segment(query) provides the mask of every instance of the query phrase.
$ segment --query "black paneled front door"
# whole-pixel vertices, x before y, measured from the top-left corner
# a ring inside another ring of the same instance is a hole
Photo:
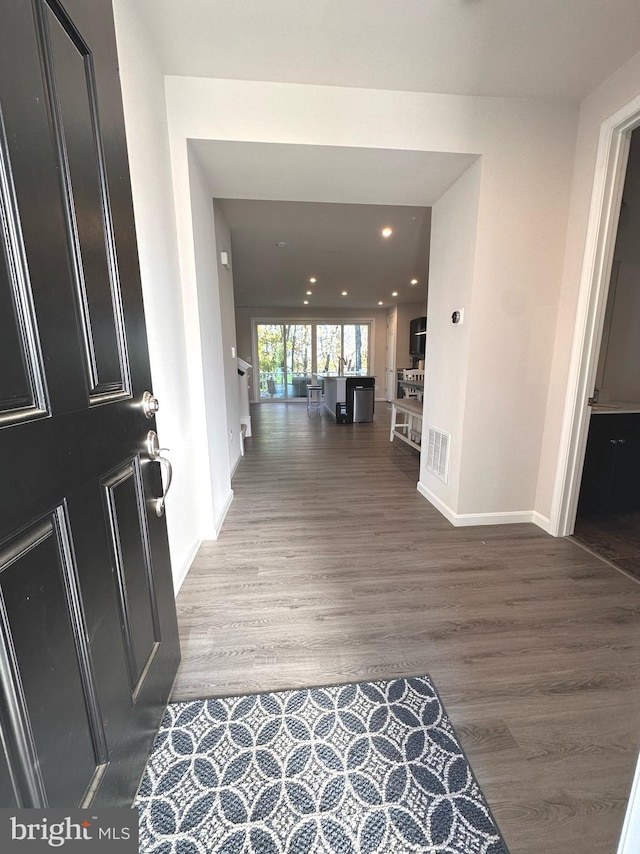
[[[0,665],[0,806],[120,805],[131,802],[177,668],[179,652],[165,520],[156,514],[156,499],[163,492],[158,463],[151,461],[146,449],[147,433],[155,427],[152,410],[147,418],[141,400],[151,384],[135,240],[111,4],[104,0],[9,0],[0,10]]]

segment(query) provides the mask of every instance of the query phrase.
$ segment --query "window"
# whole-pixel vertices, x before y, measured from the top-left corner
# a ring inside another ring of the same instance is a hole
[[[317,356],[317,372],[321,373],[328,372],[338,372],[340,367],[340,359],[342,355],[341,336],[342,328],[340,324],[318,324],[316,328]]]
[[[310,324],[284,325],[286,360],[286,397],[302,397],[307,398],[307,385],[311,382],[312,360],[312,328]]]
[[[350,323],[335,323],[291,322],[282,321],[274,323],[255,323],[255,336],[258,364],[259,400],[306,399],[308,384],[312,382],[314,374],[321,374],[326,372],[367,374],[370,370],[370,322]]]
[[[368,373],[369,369],[369,324],[345,324],[343,327],[343,347],[342,351],[345,359],[346,367],[346,371],[362,374]]]
[[[257,343],[259,367],[260,391],[260,398],[285,398],[284,371],[284,342],[283,327],[278,324],[259,324],[257,328]]]

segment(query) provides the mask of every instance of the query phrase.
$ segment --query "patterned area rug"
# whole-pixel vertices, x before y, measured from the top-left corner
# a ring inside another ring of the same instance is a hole
[[[335,854],[434,852],[441,854],[509,854],[429,677],[420,677],[172,704],[168,708],[151,755],[136,803],[140,813],[140,851],[147,854]]]

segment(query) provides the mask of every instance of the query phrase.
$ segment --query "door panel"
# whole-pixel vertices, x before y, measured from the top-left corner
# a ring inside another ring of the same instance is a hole
[[[80,802],[96,770],[97,763],[86,698],[92,691],[92,681],[89,673],[81,674],[79,653],[74,636],[80,642],[86,635],[84,624],[70,601],[77,593],[77,581],[70,550],[66,545],[58,514],[63,514],[63,509],[58,507],[58,513],[35,525],[7,545],[0,556],[0,588],[3,635],[10,640],[15,682],[23,695],[29,734],[38,758],[40,774],[49,805],[56,806]],[[73,768],[67,759],[74,756]]]
[[[33,326],[38,318],[47,318],[47,324],[40,322],[34,336],[39,343],[43,364],[55,364],[57,370],[48,372],[44,381],[50,406],[54,405],[56,412],[83,407],[86,402],[85,368],[77,334],[60,334],[75,322],[76,310],[68,255],[64,249],[67,237],[60,195],[59,168],[54,145],[40,58],[40,51],[31,4],[23,0],[2,5],[0,33],[0,109],[3,128],[1,144],[6,178],[3,196],[8,199],[9,233],[13,263],[13,278],[29,290],[33,306]]]
[[[4,318],[0,347],[0,363],[3,368],[0,378],[0,426],[9,421],[46,414],[46,400],[44,390],[44,379],[32,299],[31,286],[22,240],[18,213],[1,113],[0,114],[0,223],[2,250],[0,258],[0,317]]]
[[[104,174],[92,57],[89,48],[73,28],[72,22],[58,9],[59,18],[44,4],[40,24],[47,70],[47,87],[51,113],[54,119],[64,193],[66,200],[69,239],[82,322],[81,326],[86,354],[91,402],[100,402],[106,395],[129,392],[126,345],[121,323],[122,309],[108,193]]]
[[[0,315],[7,318],[5,334],[0,339],[0,362],[7,367],[0,376],[0,413],[5,414],[34,408],[36,404],[33,385],[31,380],[32,372],[28,359],[25,338],[21,333],[22,324],[18,321],[18,309],[16,303],[16,294],[9,276],[9,264],[5,262],[0,268]],[[5,248],[5,260],[8,255]],[[3,200],[0,204],[4,208]]]
[[[155,650],[160,639],[150,554],[147,519],[138,457],[103,482],[110,534],[112,561],[116,569],[123,638],[129,673],[131,692],[135,696],[144,670]]]
[[[11,784],[11,779],[7,762],[7,758],[3,750],[0,749],[0,803],[9,808],[17,807],[18,805],[13,787]]]
[[[397,397],[396,358],[396,333],[397,315],[387,315],[387,330],[386,353],[386,400],[391,401]]]
[[[0,304],[0,732],[0,806],[127,805],[133,798],[180,659],[165,520],[154,513],[154,500],[163,492],[158,463],[149,461],[144,440],[155,423],[142,413],[142,395],[151,385],[136,248],[110,0],[12,0],[0,9]]]

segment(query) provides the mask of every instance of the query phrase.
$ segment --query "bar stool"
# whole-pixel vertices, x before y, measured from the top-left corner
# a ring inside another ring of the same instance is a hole
[[[321,414],[323,404],[322,391],[322,386],[310,384],[307,387],[307,411],[309,415],[314,410],[319,414]]]

